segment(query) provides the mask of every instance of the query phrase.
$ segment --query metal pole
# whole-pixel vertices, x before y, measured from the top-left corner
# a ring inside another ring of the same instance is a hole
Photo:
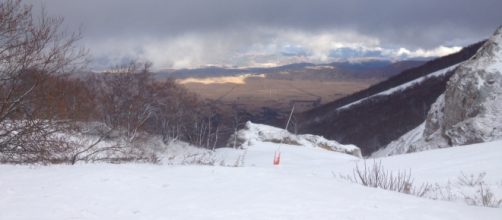
[[[288,131],[288,127],[294,111],[295,105],[294,103],[290,114],[286,125],[285,130]]]

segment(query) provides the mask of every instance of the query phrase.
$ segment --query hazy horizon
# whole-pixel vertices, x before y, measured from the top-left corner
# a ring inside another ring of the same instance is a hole
[[[144,1],[120,0],[98,1],[30,0],[36,11],[44,6],[49,15],[64,17],[66,26],[71,30],[83,26],[83,38],[80,43],[90,49],[93,60],[91,67],[101,68],[133,60],[152,61],[155,69],[190,68],[205,66],[258,67],[276,66],[298,62],[325,63],[342,60],[372,59],[370,58],[397,60],[434,57],[446,55],[458,51],[462,47],[479,41],[490,35],[500,24],[502,17],[498,9],[502,7],[502,2],[493,0],[472,1],[399,1],[395,0],[377,1],[364,0],[350,1],[346,0],[338,1],[317,0],[313,1],[289,1],[285,0],[269,1],[264,0],[252,1],[213,0],[209,1],[154,0]]]

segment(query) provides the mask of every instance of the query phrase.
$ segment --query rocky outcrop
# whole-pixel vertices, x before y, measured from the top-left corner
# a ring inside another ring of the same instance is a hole
[[[491,141],[502,139],[502,26],[494,34],[478,51],[473,57],[462,64],[457,68],[447,84],[445,93],[438,98],[436,102],[432,105],[425,122],[425,127],[421,138],[405,145],[399,146],[409,152],[420,151],[429,149],[471,144]],[[404,143],[402,139],[408,137],[404,136],[387,146],[396,148],[395,143]],[[403,152],[402,149],[393,152]]]
[[[400,137],[424,122],[431,106],[441,94],[445,92],[447,82],[454,72],[454,66],[471,58],[486,41],[482,41],[467,47],[456,53],[429,61],[424,65],[407,70],[382,82],[354,94],[326,104],[311,110],[295,115],[299,133],[320,135],[328,139],[335,140],[342,144],[356,144],[362,151],[363,155],[369,155],[379,149],[386,146],[392,141]]]
[[[430,137],[440,130],[436,135],[442,135],[449,146],[463,145],[490,141],[502,138],[502,26],[495,33],[480,49],[475,56],[458,67],[454,75],[450,78],[443,98],[438,99],[436,109],[442,110],[442,112],[430,112],[424,133],[424,137]]]
[[[501,26],[492,37],[478,52],[471,60],[460,66],[450,80],[445,93],[444,110],[443,135],[447,137],[450,145],[462,145],[490,141],[502,138],[502,28]]]

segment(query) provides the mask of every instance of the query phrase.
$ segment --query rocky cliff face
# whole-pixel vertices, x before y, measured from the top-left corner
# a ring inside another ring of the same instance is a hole
[[[321,135],[328,139],[335,140],[342,144],[354,144],[361,148],[363,155],[368,155],[381,148],[386,146],[391,142],[424,122],[431,106],[441,94],[445,92],[447,82],[454,72],[454,66],[471,58],[486,41],[482,41],[467,47],[456,53],[432,60],[421,66],[407,70],[367,89],[308,111],[296,115],[298,132],[305,134]]]
[[[490,141],[502,138],[502,28],[501,26],[490,39],[478,52],[474,57],[459,67],[448,83],[444,100],[443,129],[442,133],[447,139],[450,145],[462,145]]]
[[[420,151],[428,149],[439,148],[485,142],[502,139],[502,26],[494,34],[478,51],[473,57],[462,64],[457,68],[447,84],[445,93],[438,98],[436,102],[432,105],[427,117],[421,138],[411,142],[403,140],[410,137],[404,136],[388,145],[386,152],[391,152],[390,148],[394,149],[401,148],[400,150],[394,150],[394,152],[409,152]],[[406,146],[401,143],[408,143]]]

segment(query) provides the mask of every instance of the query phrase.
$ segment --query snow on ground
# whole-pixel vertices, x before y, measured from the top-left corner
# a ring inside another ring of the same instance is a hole
[[[400,85],[389,89],[379,93],[369,96],[337,108],[337,110],[340,110],[349,108],[354,105],[356,105],[366,100],[379,96],[385,96],[390,95],[396,92],[405,90],[410,87],[419,84],[424,81],[428,79],[437,77],[442,76],[453,70],[461,64],[462,63],[459,63],[446,68],[445,68],[429,74],[416,79],[406,83]]]
[[[478,174],[483,172],[487,172],[486,180],[495,185],[502,183],[502,141],[497,141],[485,143],[431,150],[413,153],[374,159],[381,160],[384,167],[391,169],[411,170],[414,178],[421,182],[426,181],[438,183],[444,183],[455,180],[461,173],[468,174]]]
[[[320,147],[328,150],[345,153],[359,157],[362,157],[360,149],[354,145],[344,145],[332,140],[328,140],[321,136],[308,134],[298,135],[293,134],[283,129],[261,124],[255,124],[249,121],[248,121],[243,129],[239,130],[236,134],[231,137],[228,144],[229,147],[242,147],[252,145],[257,142],[265,142],[282,143],[300,146],[311,147]]]
[[[425,122],[415,128],[411,130],[396,140],[395,140],[390,143],[385,147],[380,149],[372,154],[371,157],[375,158],[382,157],[399,154],[404,154],[409,152],[410,150],[410,146],[422,138],[425,128]]]
[[[176,150],[168,151],[164,165],[138,164],[78,164],[74,166],[24,166],[0,165],[0,219],[16,220],[21,219],[125,219],[339,219],[483,219],[502,219],[502,209],[470,206],[460,203],[431,200],[379,189],[363,187],[334,177],[334,174],[350,173],[356,164],[362,162],[360,158],[326,149],[257,141],[241,150],[225,148],[211,152],[215,166],[188,165],[168,165],[176,153],[185,153],[184,149],[197,156],[196,151],[186,146],[177,146]],[[502,180],[502,141],[470,146],[442,149],[383,158],[382,162],[387,169],[410,169],[417,181],[442,183],[455,178],[461,173],[487,173],[487,181],[496,184]],[[272,165],[273,156],[280,146],[281,163],[278,167]]]

